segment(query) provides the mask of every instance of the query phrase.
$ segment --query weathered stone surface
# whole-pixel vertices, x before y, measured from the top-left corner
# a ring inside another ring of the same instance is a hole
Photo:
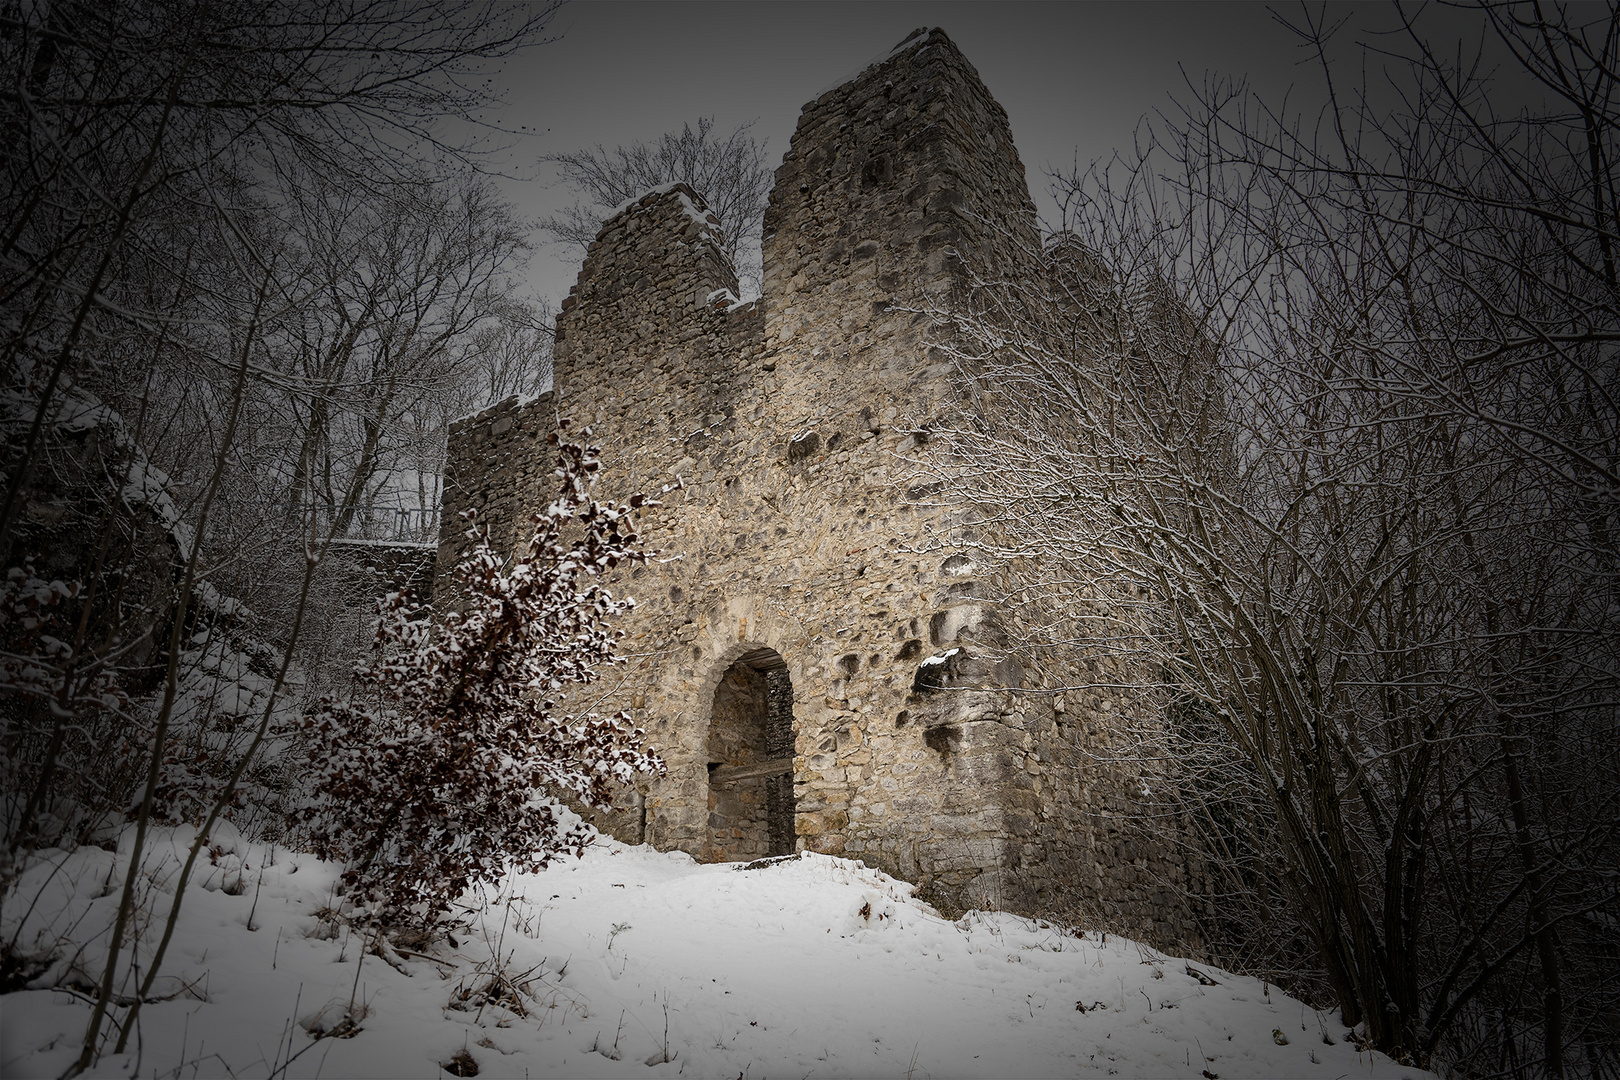
[[[961,298],[963,259],[988,275],[1032,275],[1036,217],[1005,115],[948,37],[920,31],[886,60],[806,106],[777,176],[765,222],[763,298],[740,306],[714,215],[682,185],[650,193],[602,226],[557,321],[556,396],[505,402],[452,429],[440,577],[463,548],[454,513],[473,507],[507,549],[522,539],[521,518],[546,503],[552,468],[543,442],[560,414],[590,427],[603,448],[602,493],[618,497],[679,483],[641,523],[660,555],[616,585],[638,599],[624,647],[629,669],[608,674],[611,704],[632,709],[669,765],[667,778],[641,787],[626,812],[596,819],[617,835],[714,859],[755,859],[784,845],[859,858],[919,884],[944,901],[1082,914],[1098,924],[1191,945],[1195,935],[1185,903],[1160,887],[1188,873],[1171,840],[1140,851],[1142,829],[1126,827],[1143,784],[1095,752],[1108,743],[1109,699],[1102,690],[1056,696],[1039,666],[1011,654],[1004,620],[970,555],[946,550],[977,523],[950,511],[937,484],[918,484],[907,461],[936,451],[929,427],[961,398],[954,367],[931,348],[940,328],[921,311]],[[761,775],[778,756],[792,756],[792,777]]]

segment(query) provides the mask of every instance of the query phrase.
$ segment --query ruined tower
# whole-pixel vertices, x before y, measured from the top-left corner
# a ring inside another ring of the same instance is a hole
[[[953,903],[1034,911],[1083,907],[1163,941],[1192,937],[1186,909],[1166,886],[1184,872],[1167,850],[1139,850],[1108,821],[1121,802],[1110,780],[1085,764],[1086,726],[1106,720],[1101,696],[1063,703],[1005,649],[973,559],[950,548],[953,513],[917,481],[915,460],[928,452],[929,426],[958,392],[956,368],[934,349],[940,325],[928,314],[961,299],[964,260],[993,275],[1034,274],[1028,253],[1039,245],[1032,203],[1006,115],[943,31],[917,31],[881,60],[806,106],[776,178],[765,221],[763,297],[739,305],[715,215],[682,184],[650,192],[605,222],[557,319],[554,392],[534,401],[510,400],[452,427],[439,574],[446,573],[463,549],[455,512],[475,505],[501,545],[516,545],[523,516],[550,499],[545,437],[560,415],[590,426],[604,453],[599,492],[616,497],[682,482],[642,524],[659,557],[615,586],[636,598],[617,703],[632,709],[669,765],[667,779],[646,784],[626,811],[599,821],[618,836],[715,860],[749,859],[803,849],[860,858]]]

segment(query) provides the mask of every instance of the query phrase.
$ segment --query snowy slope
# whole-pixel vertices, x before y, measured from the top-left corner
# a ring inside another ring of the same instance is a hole
[[[1121,938],[1080,937],[1009,915],[974,913],[950,923],[910,896],[911,886],[846,860],[812,854],[746,869],[604,840],[579,861],[565,859],[544,873],[513,878],[431,959],[360,957],[359,941],[317,912],[330,906],[337,868],[301,854],[227,839],[217,863],[189,891],[161,992],[174,998],[143,1010],[138,1054],[106,1058],[92,1076],[269,1076],[302,1077],[432,1076],[463,1051],[483,1076],[910,1077],[1061,1076],[1376,1077],[1429,1076],[1354,1047],[1336,1021],[1250,979],[1221,972],[1169,958]],[[71,952],[34,985],[97,973],[96,934],[117,904],[116,890],[100,898],[115,856],[91,848],[39,860],[0,912],[0,927],[26,945],[65,935],[89,945],[75,962]],[[57,1076],[75,1056],[89,1006],[61,989],[31,989],[0,997],[0,1074]],[[152,908],[161,915],[174,848],[163,832],[150,876]],[[482,994],[497,971],[526,988],[504,1008]],[[340,1023],[351,998],[361,1003],[358,1034],[312,1039]],[[46,894],[31,912],[19,900],[49,880]]]

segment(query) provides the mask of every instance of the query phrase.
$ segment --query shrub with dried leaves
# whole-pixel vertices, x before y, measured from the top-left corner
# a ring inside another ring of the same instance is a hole
[[[637,494],[624,504],[593,500],[590,477],[599,467],[596,447],[564,442],[552,434],[560,459],[561,493],[535,522],[528,548],[509,562],[496,554],[470,512],[472,551],[455,572],[465,609],[436,619],[405,590],[384,599],[371,662],[358,670],[349,697],[327,697],[300,724],[315,798],[299,815],[319,856],[349,863],[343,877],[353,903],[379,903],[387,921],[437,920],[466,888],[495,881],[511,866],[522,872],[541,870],[559,853],[581,854],[591,835],[584,825],[563,826],[545,793],[552,790],[601,809],[639,773],[663,773],[663,761],[643,747],[644,734],[629,713],[562,715],[556,695],[570,685],[593,682],[598,666],[624,662],[615,653],[622,632],[609,624],[635,602],[612,595],[606,579],[619,566],[647,560],[633,517],[650,503]]]

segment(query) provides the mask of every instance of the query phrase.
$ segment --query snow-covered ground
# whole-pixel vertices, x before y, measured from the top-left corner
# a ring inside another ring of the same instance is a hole
[[[950,923],[910,896],[912,887],[851,861],[813,854],[754,866],[696,864],[687,856],[602,840],[581,860],[563,859],[545,873],[511,878],[453,940],[385,961],[329,917],[337,868],[303,854],[228,838],[188,892],[155,1003],[142,1009],[134,1054],[103,1059],[94,1076],[399,1077],[440,1075],[441,1064],[484,1077],[1023,1077],[1089,1075],[1219,1077],[1427,1077],[1353,1045],[1334,1014],[1320,1014],[1259,981],[1167,956],[1119,937],[1084,936],[1005,914],[974,913]],[[105,927],[117,903],[117,858],[95,847],[40,856],[0,912],[0,930],[28,948],[56,939],[78,942],[34,986],[92,982],[104,961]],[[0,996],[0,1075],[57,1076],[75,1059],[89,1009],[85,998],[57,987]],[[159,925],[169,899],[176,853],[191,833],[162,830],[152,852],[147,907]],[[343,1037],[316,1035],[337,1030],[352,1002],[359,1029]],[[162,929],[155,924],[145,934],[144,958]]]

